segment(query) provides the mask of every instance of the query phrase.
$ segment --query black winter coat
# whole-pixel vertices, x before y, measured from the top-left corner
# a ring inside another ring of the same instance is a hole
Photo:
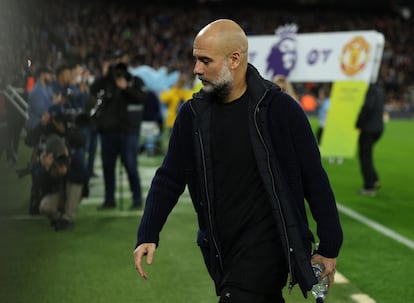
[[[319,150],[314,135],[304,112],[296,101],[271,82],[262,78],[254,67],[249,65],[247,76],[248,92],[252,101],[250,105],[250,134],[259,170],[270,197],[275,219],[278,225],[291,275],[290,287],[298,282],[306,298],[307,292],[316,281],[310,265],[311,247],[314,237],[308,226],[304,201],[308,202],[313,216],[317,223],[317,233],[320,240],[319,253],[326,257],[337,258],[343,237],[334,196],[326,173],[322,166]],[[183,105],[175,121],[167,153],[162,164],[157,171],[148,194],[144,212],[138,232],[137,246],[142,243],[154,243],[158,245],[160,232],[169,214],[187,185],[198,217],[199,228],[197,242],[201,249],[208,270],[216,285],[217,295],[222,275],[221,260],[212,211],[214,197],[210,148],[210,121],[211,103],[209,95],[201,91]]]
[[[365,99],[365,101],[361,109],[357,119],[356,126],[359,129],[364,132],[375,133],[379,133],[383,132],[384,128],[383,113],[384,115],[384,106],[386,94],[384,89],[381,84],[377,83],[378,84],[370,84]]]

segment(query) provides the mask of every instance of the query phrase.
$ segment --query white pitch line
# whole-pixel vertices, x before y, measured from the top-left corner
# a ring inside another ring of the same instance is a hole
[[[411,240],[382,225],[356,212],[352,210],[341,204],[337,203],[338,210],[341,212],[346,214],[356,220],[370,227],[384,235],[404,245],[413,250],[414,250],[414,241]]]
[[[335,284],[344,284],[349,283],[349,280],[339,272],[337,270],[335,274],[335,278],[334,280]]]
[[[367,295],[365,294],[354,294],[350,297],[355,301],[359,303],[376,303],[376,301]]]

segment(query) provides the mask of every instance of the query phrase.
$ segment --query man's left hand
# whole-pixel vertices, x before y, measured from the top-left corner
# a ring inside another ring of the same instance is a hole
[[[334,282],[334,277],[336,270],[336,258],[328,258],[323,256],[316,253],[312,256],[311,261],[312,264],[319,263],[319,264],[323,264],[325,269],[324,270],[321,275],[321,279],[322,279],[326,276],[330,277],[329,278],[329,282],[328,287],[332,286]]]

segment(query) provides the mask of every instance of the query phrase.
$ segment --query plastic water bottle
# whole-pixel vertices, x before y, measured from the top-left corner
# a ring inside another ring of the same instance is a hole
[[[324,303],[325,298],[328,292],[328,286],[329,278],[330,277],[326,276],[322,279],[320,277],[323,271],[324,271],[324,267],[323,264],[315,263],[317,264],[312,264],[312,267],[315,275],[318,280],[318,283],[314,284],[311,290],[312,295],[313,295],[316,300],[316,303]]]

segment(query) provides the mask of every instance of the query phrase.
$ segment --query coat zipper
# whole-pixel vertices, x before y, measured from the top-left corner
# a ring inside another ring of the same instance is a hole
[[[269,150],[266,144],[262,134],[258,125],[257,116],[260,111],[259,106],[263,100],[266,93],[265,93],[258,102],[255,107],[254,114],[254,122],[256,130],[263,145],[267,155],[267,166],[269,173],[271,177],[273,194],[277,202],[278,200],[275,185],[275,178],[272,171],[270,163],[270,155]],[[294,250],[290,247],[289,242],[288,234],[286,229],[286,225],[285,221],[281,207],[280,203],[281,202],[277,203],[279,215],[281,220],[282,220],[283,232],[288,249],[288,265],[290,274],[289,283],[289,291],[291,291],[293,287],[293,274],[291,258],[291,253]]]
[[[204,184],[206,195],[207,205],[208,209],[207,213],[208,213],[209,224],[211,232],[211,237],[213,241],[214,246],[217,252],[216,258],[217,257],[218,258],[220,267],[223,272],[223,270],[222,259],[220,250],[216,239],[214,233],[213,225],[212,223],[213,219],[212,218],[211,201],[209,197],[208,182],[206,165],[204,147],[203,142],[200,131],[198,128],[197,134],[200,146],[202,162],[203,170],[203,176]],[[190,102],[190,107],[194,115],[196,116],[196,113],[191,103]]]

